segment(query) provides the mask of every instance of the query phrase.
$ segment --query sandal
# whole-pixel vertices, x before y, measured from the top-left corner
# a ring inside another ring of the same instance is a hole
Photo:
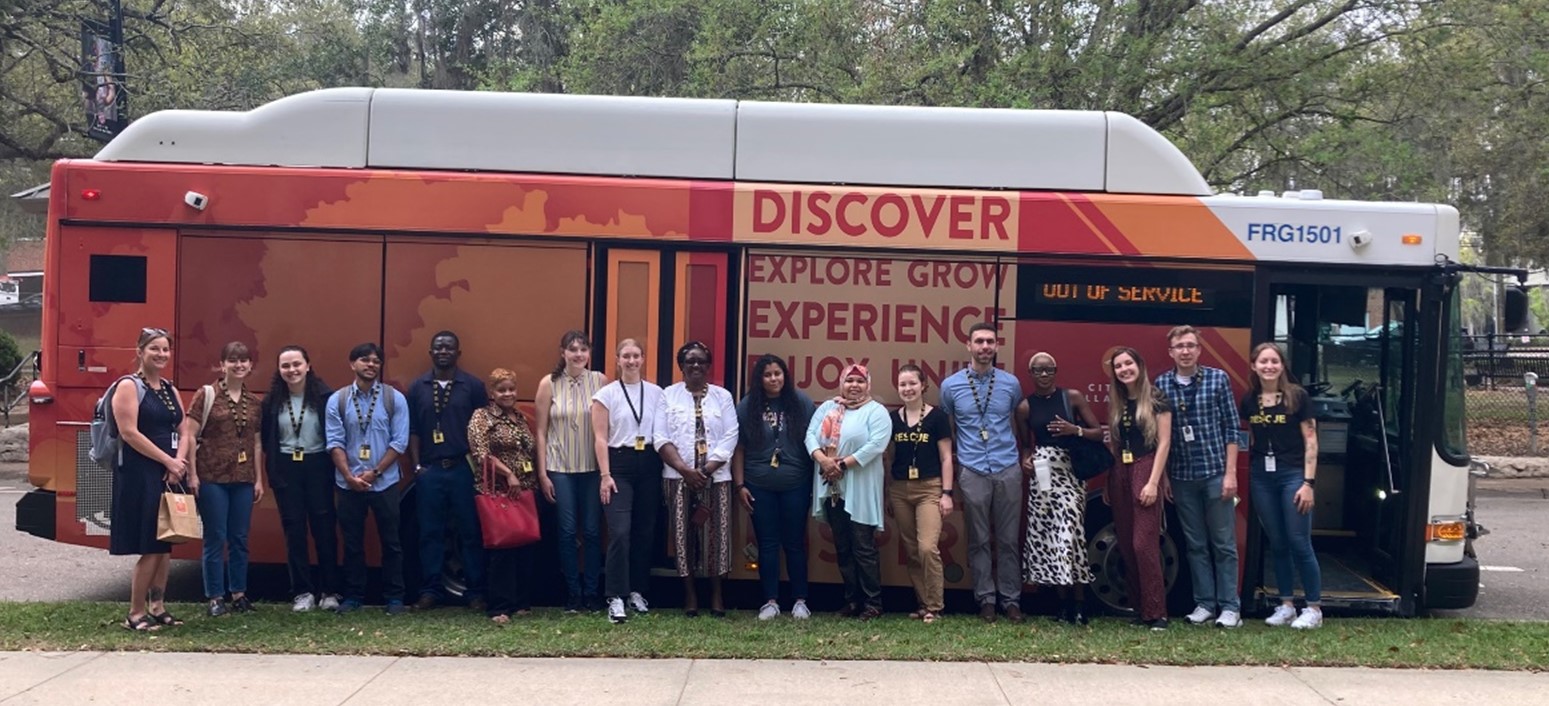
[[[908,618],[915,620],[922,619],[929,612],[922,609],[918,609],[908,614]]]
[[[159,630],[161,626],[148,614],[144,614],[137,618],[127,617],[120,624],[121,627],[132,632],[151,632]]]
[[[938,615],[928,610],[926,611],[922,611],[920,617],[923,624],[932,624],[938,619]]]
[[[184,625],[184,621],[173,616],[169,611],[163,610],[163,612],[156,614],[147,614],[147,616],[161,626],[180,626]]]
[[[502,613],[490,617],[492,622],[498,625],[503,626],[507,625],[510,621],[510,616],[506,614]]]

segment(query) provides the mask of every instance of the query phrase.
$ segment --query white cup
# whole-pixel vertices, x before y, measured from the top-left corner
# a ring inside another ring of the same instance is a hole
[[[1039,458],[1034,459],[1034,469],[1037,486],[1040,492],[1047,492],[1051,489],[1052,483],[1051,479],[1052,467],[1047,459]]]

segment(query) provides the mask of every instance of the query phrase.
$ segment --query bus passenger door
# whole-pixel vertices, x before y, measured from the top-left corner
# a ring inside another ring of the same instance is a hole
[[[727,387],[735,395],[741,391],[736,379],[738,338],[728,335],[733,316],[728,302],[732,263],[726,252],[675,252],[659,250],[607,248],[599,261],[603,270],[597,273],[596,296],[601,305],[595,312],[594,328],[603,335],[595,342],[604,371],[611,377],[618,377],[616,350],[618,342],[629,337],[641,343],[645,351],[644,377],[665,388],[681,378],[674,359],[677,349],[688,341],[702,341],[712,352],[714,363],[710,381]]]
[[[1256,340],[1274,340],[1286,348],[1290,375],[1308,390],[1317,424],[1319,452],[1312,523],[1313,542],[1322,572],[1325,605],[1393,612],[1405,611],[1403,598],[1418,588],[1404,566],[1418,560],[1408,539],[1414,512],[1408,491],[1416,476],[1412,449],[1415,442],[1416,341],[1419,334],[1417,278],[1392,277],[1371,286],[1349,285],[1349,274],[1321,273],[1266,278]],[[1249,580],[1256,582],[1258,598],[1268,606],[1278,593],[1269,546],[1254,522],[1249,556],[1258,558],[1248,570]]]

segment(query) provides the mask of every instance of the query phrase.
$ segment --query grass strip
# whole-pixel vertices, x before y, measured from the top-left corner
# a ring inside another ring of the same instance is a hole
[[[465,609],[449,608],[392,618],[373,608],[346,616],[290,613],[288,605],[263,604],[253,613],[210,619],[202,616],[202,605],[182,604],[171,606],[188,624],[140,635],[119,628],[126,606],[120,603],[0,603],[0,650],[125,650],[352,655],[793,659],[952,661],[1019,661],[1128,664],[1201,665],[1342,666],[1540,670],[1549,664],[1549,623],[1447,619],[1331,618],[1324,628],[1312,631],[1270,628],[1256,621],[1232,631],[1176,623],[1166,632],[1151,632],[1108,617],[1082,629],[1032,617],[1024,626],[1001,622],[990,627],[972,616],[949,616],[930,626],[897,615],[869,623],[820,616],[801,623],[786,617],[759,623],[751,611],[733,611],[728,619],[688,618],[675,611],[658,611],[614,627],[600,614],[567,615],[545,608],[502,628]]]

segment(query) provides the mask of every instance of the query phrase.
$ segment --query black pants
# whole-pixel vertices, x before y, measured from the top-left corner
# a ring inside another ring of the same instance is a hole
[[[534,556],[539,545],[535,544],[512,549],[486,550],[486,575],[488,604],[487,615],[492,616],[503,614],[509,615],[517,611],[531,609]]]
[[[384,600],[402,602],[404,596],[403,561],[399,527],[401,490],[395,485],[379,492],[361,492],[336,489],[337,512],[344,544],[344,558],[345,600],[364,602],[367,575],[365,561],[365,520],[368,509],[374,517],[381,549]]]
[[[875,538],[877,527],[853,522],[841,499],[837,506],[824,499],[826,518],[832,530],[838,565],[844,584],[845,600],[847,604],[882,610],[879,554]]]
[[[627,448],[609,448],[610,471],[617,489],[604,509],[608,532],[605,567],[605,592],[608,597],[624,596],[631,592],[642,592],[648,587],[657,519],[662,502],[661,461],[654,449],[639,451]]]
[[[294,461],[288,453],[274,460],[274,473],[270,473],[270,484],[278,507],[286,545],[287,563],[293,596],[310,593],[321,596],[340,592],[339,579],[337,520],[334,503],[334,471],[328,453],[305,454],[301,462]],[[309,528],[318,559],[317,583],[314,583],[308,544]]]

